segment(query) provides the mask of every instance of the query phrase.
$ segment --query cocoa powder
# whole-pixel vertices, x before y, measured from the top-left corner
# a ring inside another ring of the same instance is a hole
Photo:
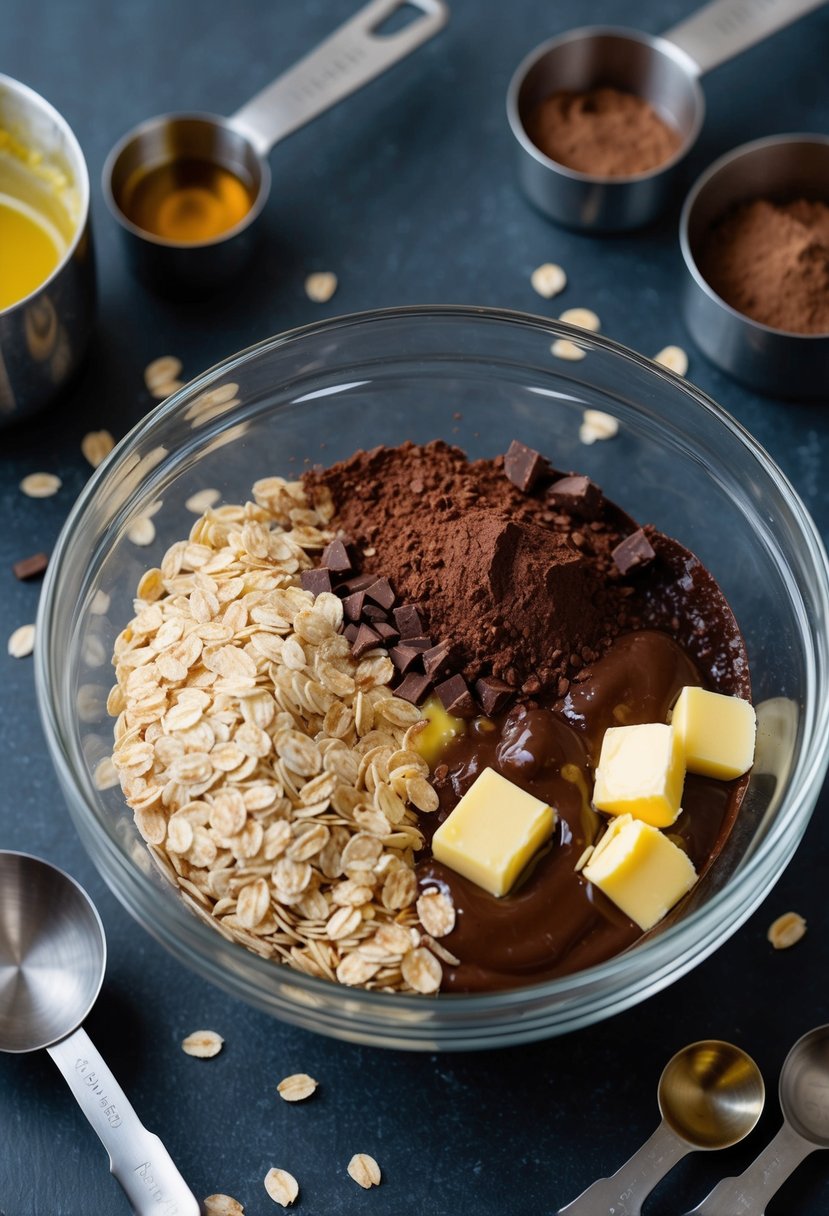
[[[703,248],[700,260],[700,271],[715,292],[732,307],[757,321],[774,328],[800,334],[829,334],[829,207],[828,203],[799,200],[782,204],[763,199],[756,199],[739,206],[724,217],[712,230]]]
[[[600,87],[584,92],[557,92],[540,103],[529,116],[526,124],[528,135],[544,154],[566,167],[592,176],[607,177],[631,176],[652,170],[668,161],[679,148],[682,141],[678,131],[665,122],[644,98],[612,87]]]

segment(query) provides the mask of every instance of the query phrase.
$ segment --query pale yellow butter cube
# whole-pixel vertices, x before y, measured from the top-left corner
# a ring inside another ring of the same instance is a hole
[[[432,695],[424,704],[421,711],[428,724],[416,733],[413,740],[413,746],[433,769],[449,742],[454,738],[465,733],[466,729],[465,720],[449,714],[437,696]]]
[[[597,809],[615,815],[629,814],[656,827],[665,827],[674,823],[680,810],[685,770],[683,752],[674,729],[662,723],[608,728],[605,733],[595,779],[593,802]]]
[[[582,870],[584,877],[597,887],[631,919],[645,931],[654,927],[696,882],[696,871],[688,856],[661,832],[649,824],[625,814],[614,821]]]
[[[753,705],[746,700],[713,692],[697,687],[687,686],[682,691],[673,711],[672,725],[684,750],[686,767],[692,772],[728,781],[741,776],[753,765],[756,733],[756,715]]]
[[[506,895],[534,853],[551,837],[556,819],[554,810],[540,800],[529,794],[490,768],[485,768],[452,812],[434,834],[432,848],[434,858],[496,896]]]

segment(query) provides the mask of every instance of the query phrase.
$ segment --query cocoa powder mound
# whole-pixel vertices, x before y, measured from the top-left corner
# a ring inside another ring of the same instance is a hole
[[[432,638],[455,644],[459,669],[469,681],[490,673],[529,693],[554,688],[604,651],[626,622],[625,593],[609,553],[632,526],[628,517],[608,504],[590,522],[548,506],[543,494],[523,494],[506,479],[502,460],[469,462],[462,451],[437,440],[422,448],[411,444],[358,453],[329,469],[306,473],[302,481],[311,498],[321,486],[331,493],[336,509],[334,524],[355,541],[364,555],[363,568],[388,577],[401,600],[418,603]]]
[[[700,259],[701,273],[716,293],[732,307],[758,322],[780,330],[802,334],[829,334],[829,204],[802,200],[781,204],[762,199],[756,199],[739,206],[714,226],[703,248]]]
[[[559,91],[544,100],[529,114],[526,126],[529,137],[544,154],[568,168],[587,174],[604,177],[625,177],[647,172],[667,162],[679,148],[682,141],[678,131],[664,121],[645,98],[611,87],[600,87],[584,92]]]

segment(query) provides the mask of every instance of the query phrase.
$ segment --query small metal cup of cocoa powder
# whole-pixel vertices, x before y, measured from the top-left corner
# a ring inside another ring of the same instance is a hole
[[[689,332],[703,353],[726,372],[762,393],[777,397],[829,401],[829,137],[812,134],[791,134],[760,139],[741,146],[718,159],[698,179],[686,199],[680,220],[680,245],[688,272],[683,294],[683,311]]]

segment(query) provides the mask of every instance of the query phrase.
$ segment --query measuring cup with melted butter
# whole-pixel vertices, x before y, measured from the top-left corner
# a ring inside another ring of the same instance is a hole
[[[444,0],[373,0],[341,28],[229,118],[202,113],[164,115],[146,122],[127,134],[110,153],[103,171],[103,189],[110,209],[123,230],[132,267],[144,281],[168,294],[198,293],[222,283],[244,266],[254,247],[254,223],[264,207],[271,186],[267,156],[274,145],[404,58],[441,29],[449,16]],[[399,10],[407,6],[420,11],[407,25],[386,35],[382,27]]]

